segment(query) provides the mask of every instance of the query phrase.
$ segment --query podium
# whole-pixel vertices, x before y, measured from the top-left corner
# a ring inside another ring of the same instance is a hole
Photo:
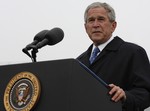
[[[4,103],[7,105],[7,101],[6,103],[5,99],[8,99],[8,102],[13,101],[14,97],[13,96],[10,100],[8,97],[5,98],[6,94],[10,91],[10,95],[12,96],[16,94],[16,91],[13,95],[12,89],[16,86],[9,87],[14,83],[17,83],[18,81],[14,81],[12,78],[19,73],[26,72],[32,73],[34,75],[38,78],[40,85],[40,95],[32,109],[32,111],[121,111],[121,104],[120,102],[116,103],[111,101],[109,96],[108,93],[109,90],[100,78],[96,78],[96,76],[91,71],[87,69],[75,59],[63,59],[65,60],[60,60],[46,61],[31,63],[18,64],[10,65],[0,66],[0,71],[1,75],[0,80],[0,111],[6,111]],[[32,92],[33,96],[37,94]],[[12,83],[9,86],[8,83]],[[24,107],[26,107],[25,104]],[[12,82],[9,81],[11,80]]]

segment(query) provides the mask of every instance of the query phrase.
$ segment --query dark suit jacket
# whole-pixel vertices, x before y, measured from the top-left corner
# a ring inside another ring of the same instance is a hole
[[[90,65],[89,60],[90,55],[92,48],[92,44],[89,48],[89,49],[82,54],[77,58],[80,61],[93,71],[108,84],[112,83],[119,86],[124,89],[125,92],[127,97],[126,101],[123,104],[123,109],[125,109],[125,111],[142,111],[150,105],[150,64],[146,53],[144,49],[141,47],[132,43],[129,43],[124,41],[120,38],[119,37],[115,37],[103,50],[100,54],[96,59],[94,63]]]

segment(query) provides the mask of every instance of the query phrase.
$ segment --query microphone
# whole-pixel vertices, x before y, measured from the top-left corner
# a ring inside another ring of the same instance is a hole
[[[61,41],[63,39],[64,35],[64,33],[62,29],[55,27],[57,28],[54,28],[47,32],[44,39],[40,42],[35,45],[36,46],[32,48],[36,49],[39,49],[46,45],[54,45]]]
[[[35,35],[34,40],[33,42],[29,44],[21,51],[26,52],[28,52],[26,51],[31,49],[33,45],[35,45],[39,42],[43,40],[45,38],[45,34],[49,31],[47,30],[42,30],[44,31],[40,31],[39,33]]]

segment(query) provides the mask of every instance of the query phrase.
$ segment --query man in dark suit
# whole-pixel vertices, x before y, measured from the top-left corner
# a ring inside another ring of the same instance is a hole
[[[106,3],[95,2],[88,6],[85,12],[85,28],[87,33],[89,37],[93,42],[93,44],[89,47],[87,51],[86,51],[77,58],[80,61],[84,64],[90,69],[94,72],[107,83],[109,84],[110,89],[109,93],[111,96],[112,101],[117,102],[121,100],[122,101],[122,105],[123,111],[144,111],[145,108],[149,107],[150,103],[150,64],[146,53],[144,49],[141,47],[137,45],[132,43],[126,42],[119,37],[113,37],[112,33],[113,33],[117,25],[117,23],[115,19],[115,12],[113,8],[109,5]],[[94,52],[97,57],[96,58],[92,55]],[[96,47],[99,51],[95,52]]]

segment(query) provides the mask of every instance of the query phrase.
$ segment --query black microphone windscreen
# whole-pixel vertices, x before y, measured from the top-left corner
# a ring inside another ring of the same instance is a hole
[[[46,34],[49,30],[45,30],[41,31],[35,35],[34,40],[41,41],[44,39]]]
[[[48,41],[48,45],[53,45],[59,42],[63,39],[64,35],[64,33],[62,29],[56,27],[56,28],[51,29],[51,30],[46,33],[45,38],[48,39],[49,43]]]

